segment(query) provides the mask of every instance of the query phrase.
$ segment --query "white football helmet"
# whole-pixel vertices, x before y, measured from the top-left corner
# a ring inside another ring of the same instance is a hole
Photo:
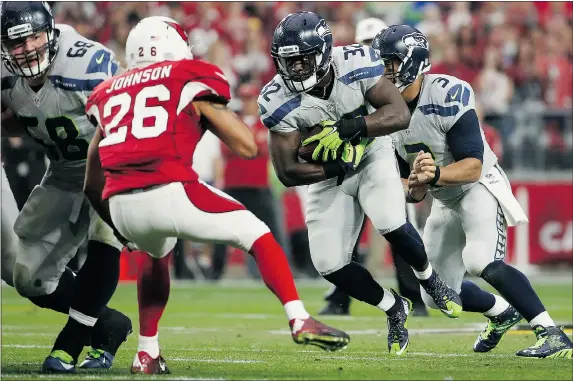
[[[162,16],[153,16],[142,19],[129,33],[126,43],[126,62],[129,69],[147,66],[156,63],[166,61],[174,61],[193,58],[187,34],[181,25],[174,20],[170,18]]]

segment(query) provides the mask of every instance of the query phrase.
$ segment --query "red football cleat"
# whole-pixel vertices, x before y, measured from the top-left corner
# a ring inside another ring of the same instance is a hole
[[[294,319],[290,322],[293,340],[298,344],[308,344],[315,345],[327,351],[336,351],[344,348],[350,343],[350,338],[348,334],[342,331],[324,324],[317,320],[311,317],[307,319]]]
[[[170,374],[170,372],[165,361],[161,355],[156,358],[152,358],[149,354],[143,351],[139,351],[135,356],[131,369],[131,374]]]

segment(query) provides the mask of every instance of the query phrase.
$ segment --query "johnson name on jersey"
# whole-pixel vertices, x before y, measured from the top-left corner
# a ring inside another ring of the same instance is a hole
[[[425,75],[417,106],[412,116],[409,128],[391,135],[396,149],[400,156],[412,165],[419,151],[430,152],[438,166],[446,166],[455,162],[447,142],[447,133],[462,116],[470,110],[475,109],[475,97],[472,87],[466,82],[452,76],[440,74]],[[430,187],[430,191],[433,197],[442,201],[452,200],[474,185],[468,184],[457,187]],[[480,127],[484,149],[483,158],[482,176],[489,172],[492,167],[497,163],[497,158],[487,143],[483,131]]]
[[[365,99],[365,93],[376,84],[384,72],[384,67],[378,55],[369,47],[357,44],[332,48],[332,66],[336,79],[329,100],[320,99],[304,93],[291,92],[278,74],[262,89],[258,99],[260,117],[264,125],[272,131],[279,132],[290,132],[300,129],[311,127],[324,120],[331,120],[336,121],[342,118],[352,118],[369,114],[375,110]]]
[[[84,172],[88,146],[96,128],[86,118],[85,105],[88,97],[96,86],[116,73],[119,67],[112,52],[101,44],[83,37],[70,26],[57,23],[56,27],[59,31],[59,50],[47,73],[47,80],[39,92],[34,92],[29,86],[24,78],[13,75],[3,67],[1,84],[2,104],[15,112],[23,124],[27,126],[27,133],[36,141],[45,147],[50,161],[50,169],[54,175],[75,182],[83,183]]]
[[[106,174],[106,182],[103,194],[103,198],[132,189],[139,189],[159,184],[196,181],[198,177],[191,166],[195,148],[205,131],[193,106],[193,101],[204,100],[227,104],[231,97],[229,84],[219,68],[205,61],[184,59],[176,61],[166,61],[130,70],[99,85],[90,96],[86,105],[86,112],[96,120],[102,131],[102,139],[99,143],[99,154],[102,167]]]

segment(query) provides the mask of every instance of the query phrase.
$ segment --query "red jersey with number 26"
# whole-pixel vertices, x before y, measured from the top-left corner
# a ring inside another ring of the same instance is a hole
[[[226,104],[230,99],[230,87],[221,70],[212,64],[199,60],[183,60],[179,61],[166,61],[138,69],[134,69],[104,82],[97,87],[87,101],[86,110],[88,117],[95,118],[102,130],[103,138],[99,145],[100,162],[107,176],[102,198],[106,199],[115,194],[167,183],[197,181],[198,177],[192,168],[192,159],[195,148],[205,131],[192,105],[192,101],[207,97]]]

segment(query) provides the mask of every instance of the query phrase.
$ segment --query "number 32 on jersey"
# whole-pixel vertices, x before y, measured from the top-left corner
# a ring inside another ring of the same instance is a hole
[[[128,125],[119,125],[131,109],[133,111],[133,117],[131,121],[131,134],[137,139],[144,139],[157,137],[167,130],[169,115],[167,111],[164,107],[159,105],[153,106],[147,106],[148,99],[156,99],[161,102],[166,102],[170,100],[171,94],[168,88],[162,84],[144,88],[133,98],[129,93],[122,93],[114,96],[109,99],[104,106],[103,111],[103,117],[108,118],[115,112],[115,116],[105,126],[105,137],[99,144],[100,147],[113,145],[125,142],[128,132]],[[96,109],[95,113],[97,113],[96,105],[91,107]],[[90,115],[94,113],[90,108]],[[147,125],[144,123],[147,118]]]

